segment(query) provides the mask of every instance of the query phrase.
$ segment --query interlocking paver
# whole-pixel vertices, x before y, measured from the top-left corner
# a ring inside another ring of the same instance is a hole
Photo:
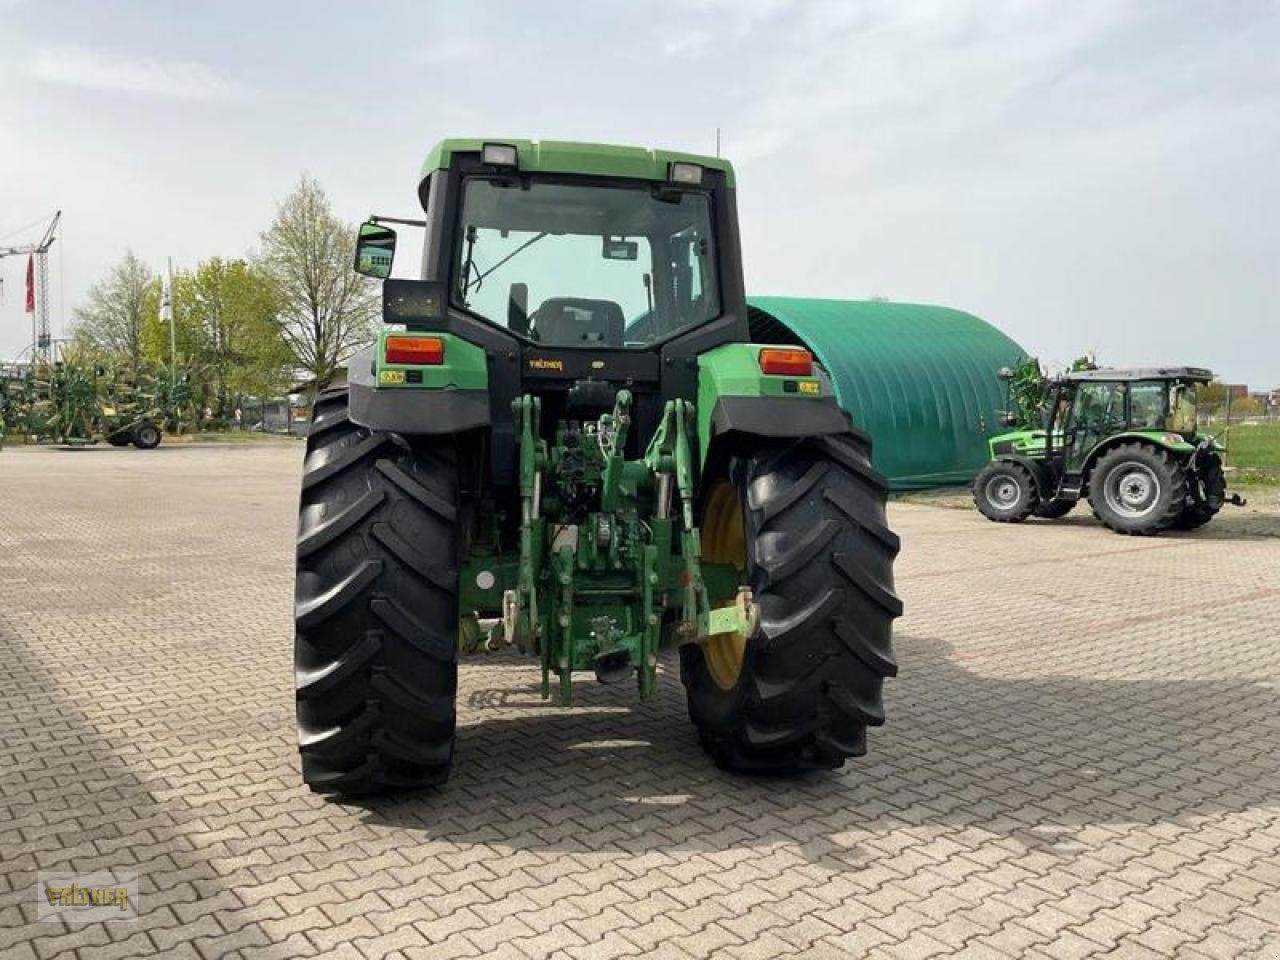
[[[629,688],[580,684],[576,711],[541,704],[533,665],[505,654],[465,662],[460,676],[458,766],[444,791],[348,806],[314,797],[298,784],[289,653],[298,445],[173,447],[156,451],[9,449],[0,454],[0,680],[0,951],[7,957],[173,955],[283,958],[319,955],[593,960],[597,958],[954,957],[1269,958],[1280,936],[1280,564],[1280,517],[1252,514],[1246,527],[1226,516],[1203,531],[1132,542],[1105,532],[1081,511],[1059,524],[993,525],[969,512],[894,504],[890,515],[904,542],[897,579],[908,608],[895,639],[903,674],[886,689],[889,725],[871,733],[871,754],[836,773],[793,781],[736,779],[703,758],[686,720],[675,658],[664,657],[658,697],[640,705]],[[74,927],[34,923],[34,871],[48,867],[139,872],[139,919]]]

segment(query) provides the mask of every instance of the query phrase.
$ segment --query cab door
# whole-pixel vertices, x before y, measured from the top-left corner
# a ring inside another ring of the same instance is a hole
[[[1122,382],[1085,382],[1078,385],[1067,431],[1069,445],[1066,462],[1067,473],[1079,474],[1082,470],[1085,460],[1096,445],[1107,437],[1125,429],[1127,423],[1126,402],[1126,384]]]

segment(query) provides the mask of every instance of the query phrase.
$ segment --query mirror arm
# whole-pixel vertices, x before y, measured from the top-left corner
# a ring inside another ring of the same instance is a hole
[[[396,217],[377,215],[370,215],[368,222],[376,223],[380,224],[385,223],[391,223],[425,228],[427,225],[427,221],[400,218]]]

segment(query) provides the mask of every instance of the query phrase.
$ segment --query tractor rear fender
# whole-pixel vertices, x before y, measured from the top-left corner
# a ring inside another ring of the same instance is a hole
[[[1126,431],[1109,437],[1090,451],[1083,465],[1082,476],[1087,480],[1100,457],[1109,450],[1124,443],[1141,442],[1167,450],[1177,458],[1184,461],[1189,460],[1197,450],[1196,445],[1186,440],[1181,434],[1152,430]]]
[[[354,355],[348,363],[348,382],[350,389],[349,417],[354,423],[374,430],[418,434],[451,434],[489,425],[491,421],[486,358],[484,349],[449,333],[420,333],[391,330],[380,332],[376,344]],[[407,340],[432,348],[416,358],[404,359],[388,351],[388,338],[394,338],[392,346],[401,346]],[[428,344],[424,341],[437,341],[440,348]]]
[[[764,349],[796,349],[791,346],[774,347],[750,343],[730,343],[699,356],[697,419],[700,458],[704,476],[716,476],[734,452],[755,447],[761,439],[797,439],[845,433],[853,429],[848,414],[837,404],[828,375],[816,364],[808,375],[764,374],[759,357]]]

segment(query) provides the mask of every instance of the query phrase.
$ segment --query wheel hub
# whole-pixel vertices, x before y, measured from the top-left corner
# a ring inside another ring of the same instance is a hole
[[[1006,509],[1012,507],[1019,500],[1019,489],[1017,484],[1012,478],[1005,476],[998,476],[991,479],[987,485],[987,494],[988,500],[999,508]]]
[[[704,513],[703,532],[703,557],[712,562],[730,562],[746,571],[746,546],[745,523],[737,492],[731,483],[721,479],[711,490]],[[703,643],[704,656],[713,681],[722,689],[728,690],[736,686],[742,671],[749,634],[740,630],[710,635]],[[749,621],[758,616],[749,588],[742,587],[730,603],[750,613]]]
[[[1159,482],[1151,469],[1141,464],[1126,464],[1113,472],[1107,483],[1105,492],[1108,505],[1117,513],[1130,518],[1140,518],[1151,512],[1156,506],[1160,489]]]

